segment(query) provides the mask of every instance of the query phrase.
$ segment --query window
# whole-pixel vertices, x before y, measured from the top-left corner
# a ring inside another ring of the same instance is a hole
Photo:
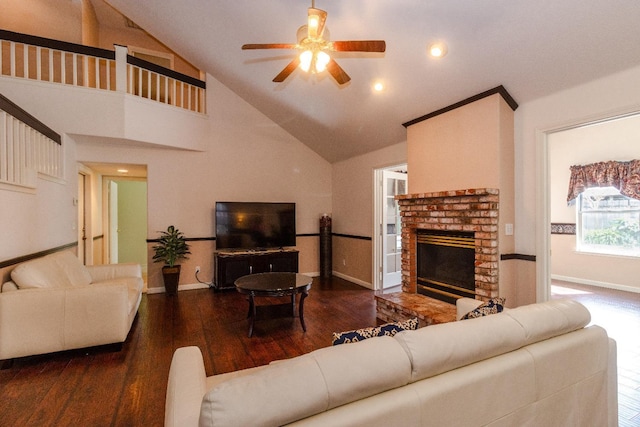
[[[624,196],[614,187],[597,187],[587,189],[579,196],[577,206],[577,251],[586,252],[640,257],[640,200],[634,199]]]

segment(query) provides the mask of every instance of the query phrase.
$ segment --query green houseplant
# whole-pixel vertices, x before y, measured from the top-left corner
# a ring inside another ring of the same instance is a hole
[[[166,264],[162,267],[163,279],[167,294],[173,295],[177,293],[181,266],[175,263],[182,259],[188,259],[187,255],[190,254],[189,246],[185,239],[184,234],[171,224],[166,231],[161,231],[161,236],[157,243],[153,248],[155,252],[153,258],[154,262],[163,262]]]

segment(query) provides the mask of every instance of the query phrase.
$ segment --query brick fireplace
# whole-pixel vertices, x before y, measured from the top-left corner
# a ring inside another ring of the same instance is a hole
[[[425,230],[472,233],[475,244],[474,271],[475,275],[475,297],[484,300],[498,296],[498,273],[499,259],[498,236],[499,190],[486,188],[402,195],[397,197],[400,208],[402,231],[402,291],[415,294],[418,289],[417,258],[417,249],[418,231]]]
[[[407,152],[410,194],[398,197],[402,224],[402,291],[377,294],[377,317],[383,321],[396,320],[417,316],[424,325],[456,320],[456,307],[451,303],[460,295],[454,295],[447,302],[423,295],[423,284],[439,286],[450,278],[461,281],[452,286],[468,289],[471,293],[462,295],[482,300],[504,296],[511,306],[518,306],[517,284],[520,272],[516,271],[515,239],[513,229],[515,218],[515,186],[514,115],[517,104],[503,86],[499,86],[403,124],[407,129]],[[459,276],[448,274],[458,268],[458,255],[436,256],[427,268],[417,270],[418,246],[422,255],[434,248],[423,249],[422,231],[445,238],[470,238],[469,247],[460,257],[464,257],[464,274]],[[437,265],[444,274],[433,279],[429,267]],[[472,270],[466,270],[470,262]]]

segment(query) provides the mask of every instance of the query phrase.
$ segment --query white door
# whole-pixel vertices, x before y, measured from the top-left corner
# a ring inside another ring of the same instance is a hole
[[[382,289],[398,285],[401,283],[401,229],[399,209],[395,196],[401,194],[406,194],[407,190],[407,174],[388,170],[384,170],[382,177],[382,228],[381,232],[382,242]]]

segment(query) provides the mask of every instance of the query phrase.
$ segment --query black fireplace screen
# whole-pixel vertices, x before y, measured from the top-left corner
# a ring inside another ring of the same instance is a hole
[[[475,241],[473,232],[426,231],[418,231],[417,242],[417,281],[419,293],[454,304],[456,299],[460,297],[475,298]]]

